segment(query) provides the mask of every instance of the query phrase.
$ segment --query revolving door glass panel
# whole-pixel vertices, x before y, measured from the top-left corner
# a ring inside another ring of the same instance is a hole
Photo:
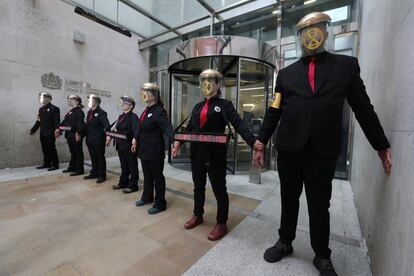
[[[237,109],[241,117],[256,136],[258,133],[267,107],[268,95],[272,93],[273,81],[273,69],[266,64],[251,60],[245,59],[241,59],[240,61],[238,105]],[[236,171],[246,171],[250,169],[252,151],[248,144],[238,135],[237,137],[236,160]],[[269,167],[269,159],[266,153],[266,167]]]
[[[205,99],[201,92],[199,85],[199,75],[205,68],[215,68],[223,73],[224,77],[224,81],[221,88],[222,98],[235,102],[237,98],[237,86],[238,58],[230,57],[203,57],[190,60],[186,60],[178,64],[172,69],[170,67],[171,80],[172,84],[171,89],[171,102],[170,111],[172,124],[175,128],[181,124],[191,113],[194,106]],[[182,147],[177,157],[173,159],[169,156],[170,162],[180,168],[186,169],[190,169],[190,143],[185,143]],[[231,173],[235,173],[235,143],[231,139],[227,148],[227,168]],[[188,119],[180,130],[183,131],[188,123]],[[229,131],[226,126],[226,133]]]
[[[169,69],[171,77],[170,110],[171,121],[174,128],[180,125],[191,113],[194,106],[198,103],[204,100],[204,98],[199,87],[199,75],[204,69],[213,68],[223,73],[224,79],[221,89],[222,98],[232,101],[238,113],[251,128],[253,122],[260,122],[263,118],[265,109],[267,102],[267,95],[271,88],[273,81],[273,69],[268,66],[256,61],[244,60],[239,57],[227,56],[213,56],[211,57],[202,57],[181,62]],[[227,148],[227,169],[232,173],[239,171],[248,171],[251,160],[251,152],[249,146],[236,134],[236,140],[231,139]],[[190,169],[190,144],[185,142],[176,158],[172,158],[169,154],[169,160],[172,165],[184,169]],[[253,116],[250,109],[245,106],[257,102],[258,106],[254,109]],[[262,96],[250,97],[252,93],[256,95],[262,92]],[[180,130],[183,131],[188,122],[187,120]],[[245,89],[245,91],[240,91],[240,88]],[[235,128],[231,127],[234,134]],[[226,127],[226,133],[228,133],[228,127]],[[240,65],[242,65],[242,70],[239,69]],[[238,103],[240,98],[241,105]],[[248,70],[257,70],[251,72]],[[239,77],[242,76],[243,80]]]

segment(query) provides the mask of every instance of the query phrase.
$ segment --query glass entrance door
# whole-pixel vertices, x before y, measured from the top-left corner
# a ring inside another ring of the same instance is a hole
[[[173,127],[179,126],[190,114],[194,106],[204,99],[199,87],[199,75],[204,69],[213,68],[223,73],[224,80],[221,88],[222,98],[232,101],[238,113],[251,129],[258,131],[260,127],[267,105],[267,99],[272,92],[273,76],[273,69],[269,66],[258,61],[238,57],[228,56],[213,56],[211,57],[205,57],[184,61],[174,68],[170,68],[170,114]],[[231,139],[227,149],[227,168],[230,173],[248,171],[251,163],[251,149],[235,131],[232,126],[232,132],[236,134],[235,139]],[[169,154],[169,162],[180,168],[186,169],[190,169],[190,143],[185,143],[182,147],[180,152],[176,158],[171,158],[171,154]],[[181,129],[183,131],[188,122],[187,120]],[[229,131],[226,126],[226,133]]]
[[[268,97],[272,95],[273,79],[273,69],[263,63],[247,59],[240,59],[239,72],[239,89],[237,105],[237,109],[240,116],[247,124],[254,134],[258,134],[267,107]],[[236,171],[248,171],[251,165],[252,152],[250,146],[237,134],[236,161]],[[266,153],[266,167],[268,167],[269,159]],[[267,147],[267,154],[269,151],[269,147]]]

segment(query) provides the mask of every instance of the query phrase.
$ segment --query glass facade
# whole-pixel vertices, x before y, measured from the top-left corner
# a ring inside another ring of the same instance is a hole
[[[305,15],[314,11],[322,11],[327,13],[331,16],[335,37],[334,42],[335,52],[352,56],[356,55],[358,29],[358,2],[354,0],[326,1],[289,1],[285,4],[279,5],[269,5],[233,18],[214,23],[212,31],[214,35],[232,35],[248,37],[263,41],[278,48],[278,69],[285,67],[297,60],[295,37],[295,24]],[[262,80],[257,80],[256,84],[240,84],[239,91],[233,91],[236,87],[229,87],[230,94],[226,94],[235,104],[241,117],[248,118],[253,106],[256,108],[255,117],[263,117],[265,106],[259,108],[258,101],[267,102],[263,97],[263,93],[255,93],[260,89],[264,88],[267,84]],[[167,52],[179,42],[197,37],[207,36],[211,33],[209,25],[157,45],[150,47],[150,61],[151,67],[155,68],[151,74],[151,81],[157,81],[157,68],[167,68]],[[344,109],[343,123],[342,148],[338,159],[336,177],[347,178],[349,165],[350,125],[351,112],[347,104]],[[242,170],[247,169],[249,156],[242,141],[235,141],[241,146],[235,147],[235,156],[229,156],[230,160],[235,162],[235,166]],[[274,169],[276,164],[276,151],[272,148],[270,155],[270,167]],[[243,80],[243,67],[249,65],[249,60],[241,61],[240,79]],[[221,1],[210,1],[215,3],[215,8],[222,8]],[[233,4],[238,1],[228,1],[229,5]],[[177,94],[180,89],[176,87]],[[182,91],[186,90],[181,87]]]
[[[183,105],[186,90],[197,84],[190,82],[178,82],[183,77],[178,74],[173,76],[170,83],[168,72],[168,51],[179,43],[193,38],[214,35],[229,35],[247,37],[263,41],[277,48],[278,54],[276,68],[280,69],[289,65],[297,60],[297,55],[295,41],[295,24],[305,15],[314,11],[321,11],[327,13],[331,16],[334,33],[334,50],[338,53],[355,56],[357,47],[359,4],[358,0],[293,0],[289,1],[259,0],[255,1],[235,0],[73,0],[81,7],[113,24],[127,29],[139,36],[139,44],[141,49],[149,47],[150,55],[150,80],[158,82],[161,86],[164,102],[175,101],[169,94],[171,84],[172,90],[178,93],[183,93]],[[241,116],[248,117],[253,104],[258,109],[254,111],[258,114],[262,114],[257,101],[263,100],[258,95],[256,100],[251,94],[260,87],[268,87],[264,80],[257,80],[256,84],[243,83],[243,68],[250,66],[248,61],[239,60],[238,64],[239,68],[237,81],[241,81],[239,87],[230,86],[226,87],[226,94],[235,104]],[[343,128],[343,147],[338,161],[337,172],[337,177],[346,177],[349,164],[349,157],[348,153],[350,132],[349,121],[351,115],[348,106],[345,106]],[[242,160],[246,159],[242,150],[236,149],[234,157],[236,167],[242,167]],[[274,168],[276,152],[271,151],[271,167]],[[274,83],[269,82],[269,87]]]

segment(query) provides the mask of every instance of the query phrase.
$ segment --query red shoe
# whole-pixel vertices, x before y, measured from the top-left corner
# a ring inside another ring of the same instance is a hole
[[[185,223],[184,228],[188,230],[192,229],[196,227],[202,223],[203,223],[203,217],[201,217],[193,216],[190,220]]]
[[[216,224],[213,230],[210,232],[208,236],[207,236],[209,240],[214,241],[219,240],[225,236],[227,234],[228,230],[226,224]]]

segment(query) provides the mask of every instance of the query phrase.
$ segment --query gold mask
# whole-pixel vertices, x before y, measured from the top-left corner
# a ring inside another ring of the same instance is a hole
[[[205,81],[202,81],[201,85],[201,89],[204,95],[204,96],[209,97],[207,96],[212,96],[213,92],[213,86],[211,82],[212,81],[207,80],[203,80]]]
[[[149,97],[148,92],[144,91],[141,91],[141,101],[146,103],[148,101]]]
[[[302,38],[302,45],[308,50],[313,51],[321,47],[325,40],[325,36],[323,31],[318,28],[314,27],[303,31]]]

